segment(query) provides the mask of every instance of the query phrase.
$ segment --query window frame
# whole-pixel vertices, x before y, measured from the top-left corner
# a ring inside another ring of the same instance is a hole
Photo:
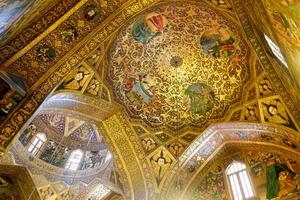
[[[81,163],[84,156],[84,152],[80,149],[76,149],[78,150],[73,150],[68,159],[65,165],[64,169],[72,171],[75,171],[79,169]],[[79,158],[75,158],[78,156],[79,156]],[[80,152],[80,156],[79,154]]]
[[[285,69],[289,69],[289,67],[285,58],[281,51],[281,49],[279,47],[267,34],[263,33],[264,38],[266,42],[266,43],[271,51],[273,55],[280,63],[281,64],[287,68]]]
[[[38,155],[37,154],[42,148],[47,141],[47,137],[45,133],[39,133],[34,136],[34,138],[30,141],[29,141],[27,149],[29,153],[33,155],[34,156]]]
[[[242,200],[252,200],[257,199],[255,189],[252,182],[252,177],[251,177],[246,164],[242,162],[234,161],[227,167],[227,168],[225,171],[226,178],[227,180],[228,188],[230,192],[231,199],[236,200],[236,198],[235,194],[233,190],[234,183],[231,181],[230,177],[234,175],[236,176],[238,183],[237,182],[240,191],[241,193]],[[250,186],[251,191],[248,190],[248,192],[252,192],[253,194],[247,198],[246,199],[246,194],[247,188],[245,189],[241,180],[241,175],[244,171],[246,174],[245,174],[248,178]],[[230,169],[234,164],[240,164],[245,167],[242,169],[240,169],[230,173],[228,172]],[[239,196],[237,199],[240,200]]]

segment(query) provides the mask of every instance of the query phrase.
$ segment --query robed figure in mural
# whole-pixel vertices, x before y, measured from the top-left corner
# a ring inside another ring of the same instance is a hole
[[[145,44],[149,43],[153,38],[164,32],[165,29],[167,25],[167,21],[166,17],[161,14],[156,12],[152,12],[136,21],[134,25],[133,24],[132,34],[133,38],[137,41],[142,43]]]
[[[266,173],[267,181],[267,188],[266,199],[271,199],[279,197],[280,198],[284,197],[293,192],[299,189],[300,178],[298,174],[297,175],[288,160],[286,164],[277,163],[275,159],[268,161],[267,166],[267,175]]]
[[[1,71],[0,72],[0,119],[3,120],[10,112],[22,99],[22,98],[26,96],[26,88],[24,83],[21,78],[13,74],[7,72]]]

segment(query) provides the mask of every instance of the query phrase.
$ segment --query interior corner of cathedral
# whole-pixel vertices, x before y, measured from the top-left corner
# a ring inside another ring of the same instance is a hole
[[[0,0],[0,200],[300,200],[300,0]]]

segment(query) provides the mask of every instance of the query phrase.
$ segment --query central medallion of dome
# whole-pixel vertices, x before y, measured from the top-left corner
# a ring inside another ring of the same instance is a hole
[[[176,67],[176,68],[182,66],[183,62],[183,59],[182,58],[178,56],[175,56],[171,58],[170,62],[171,66]]]
[[[154,128],[161,127],[175,131],[186,127],[201,128],[208,124],[211,119],[223,118],[229,106],[240,100],[243,88],[250,75],[248,63],[250,50],[242,36],[241,31],[236,24],[208,5],[203,3],[172,2],[172,5],[162,4],[146,11],[123,27],[111,48],[107,78],[112,85],[115,99],[123,105],[128,113],[132,118],[143,120],[146,124]]]

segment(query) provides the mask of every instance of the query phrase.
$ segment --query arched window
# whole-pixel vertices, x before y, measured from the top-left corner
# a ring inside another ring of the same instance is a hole
[[[227,168],[226,172],[229,181],[232,194],[234,200],[247,200],[254,199],[254,192],[250,180],[249,176],[247,172],[246,165],[242,163],[238,162],[234,162]]]
[[[38,133],[34,138],[30,144],[28,148],[28,150],[32,155],[36,155],[37,153],[46,141],[47,139],[46,135],[43,133]]]
[[[77,170],[80,164],[81,160],[83,156],[83,152],[79,149],[78,150],[74,150],[71,154],[66,164],[65,168],[68,169],[73,170]]]
[[[284,57],[283,56],[279,47],[265,34],[264,35],[264,36],[266,40],[274,55],[280,60],[283,65],[288,68],[288,66],[286,62]]]

